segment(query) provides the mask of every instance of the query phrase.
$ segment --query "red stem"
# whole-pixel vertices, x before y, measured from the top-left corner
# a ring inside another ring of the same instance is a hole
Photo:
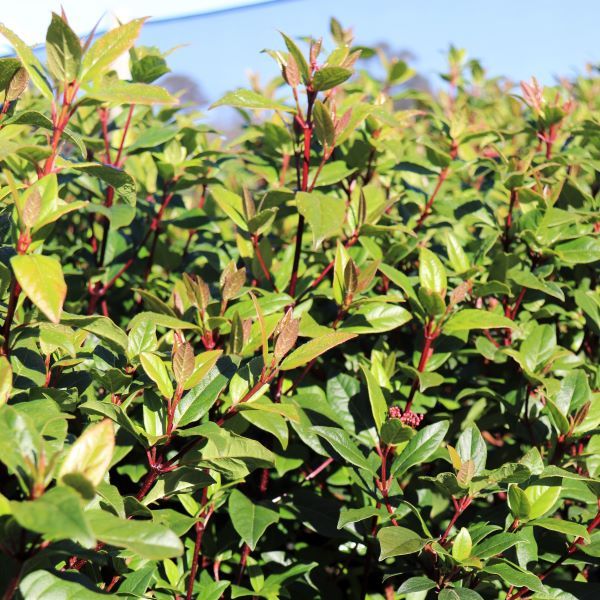
[[[469,496],[465,496],[465,497],[455,503],[455,512],[448,526],[441,537],[439,541],[440,545],[444,546],[446,543],[448,537],[457,520],[464,511],[470,505],[472,500]]]
[[[437,182],[433,192],[426,204],[419,218],[415,227],[415,231],[418,231],[428,216],[435,199],[442,185],[447,177],[449,173],[449,167],[444,167],[439,174]]]
[[[393,516],[394,512],[389,500],[389,487],[391,483],[391,478],[388,479],[387,472],[387,458],[390,451],[390,446],[386,446],[382,449],[377,448],[377,449],[381,459],[381,478],[377,480],[377,484],[382,494],[386,508],[389,514]],[[394,526],[398,526],[399,524],[397,520],[392,516],[390,516],[390,520]]]
[[[512,225],[513,219],[513,212],[516,205],[518,198],[516,189],[512,189],[510,193],[509,211],[506,218],[502,242],[505,252],[507,252],[509,248],[510,242],[510,229]]]
[[[302,176],[300,189],[305,192],[308,190],[309,180],[310,154],[312,134],[313,129],[311,120],[312,104],[314,100],[314,95],[309,92],[308,99],[307,119],[303,124],[303,137],[304,143],[302,169]],[[303,215],[299,214],[298,221],[291,279],[290,280],[289,295],[294,297],[298,278],[298,271],[300,259],[304,227],[305,221]]]
[[[429,321],[425,324],[423,347],[417,369],[420,373],[424,372],[427,365],[428,361],[432,354],[432,344],[439,334],[439,330],[433,331],[431,322]],[[419,379],[417,376],[413,382],[407,401],[404,412],[408,412],[411,407],[419,385]]]
[[[114,166],[118,168],[122,163],[121,161],[124,144],[131,122],[135,106],[133,102],[129,108],[129,109],[125,124],[123,129],[121,141],[118,150],[116,158],[114,162]]]
[[[239,569],[236,582],[238,586],[241,582],[245,569],[248,556],[250,553],[250,548],[248,544],[244,544],[240,558]]]
[[[202,515],[207,502],[207,495],[208,489],[204,487],[202,498],[202,504],[203,510],[199,516],[203,519],[195,524],[196,536],[192,563],[189,577],[186,600],[191,600],[193,597],[193,589],[198,569],[202,541],[205,530],[214,510],[214,506],[210,507],[205,515]]]
[[[334,460],[334,459],[330,457],[330,458],[326,459],[323,463],[309,473],[305,478],[306,481],[310,480],[314,478],[318,475],[331,464]]]
[[[252,235],[252,241],[255,252],[256,257],[263,273],[268,282],[271,284],[275,292],[278,292],[277,286],[276,286],[266,265],[259,246],[259,240],[258,235]]]

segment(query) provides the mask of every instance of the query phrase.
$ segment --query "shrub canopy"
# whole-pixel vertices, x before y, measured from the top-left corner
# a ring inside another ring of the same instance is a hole
[[[281,77],[265,86],[228,93],[213,106],[235,106],[244,122],[236,139],[225,139],[154,81],[169,70],[158,49],[133,46],[144,20],[134,20],[100,36],[80,41],[62,16],[51,16],[45,65],[14,33],[0,25],[16,56],[0,59],[0,164],[0,297],[2,308],[0,372],[0,580],[6,599],[89,599],[112,595],[143,598],[392,598],[453,600],[598,597],[593,567],[600,553],[598,498],[600,297],[598,292],[600,159],[599,82],[594,73],[544,89],[534,80],[518,89],[502,79],[487,79],[480,64],[451,47],[443,91],[431,93],[410,88],[414,71],[404,62],[353,44],[351,34],[333,19],[331,41],[297,42],[283,35],[282,50],[267,51],[281,67]],[[112,65],[129,54],[130,75],[123,80]]]

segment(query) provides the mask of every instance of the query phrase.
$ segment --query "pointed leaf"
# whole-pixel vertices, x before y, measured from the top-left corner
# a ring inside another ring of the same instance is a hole
[[[61,265],[55,258],[39,255],[19,255],[11,258],[11,263],[17,280],[23,291],[33,304],[37,306],[52,323],[60,323],[63,304],[66,297],[67,289],[64,279]]]

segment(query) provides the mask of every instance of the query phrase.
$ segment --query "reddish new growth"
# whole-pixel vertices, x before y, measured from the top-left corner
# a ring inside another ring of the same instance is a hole
[[[419,426],[423,419],[423,414],[417,414],[409,410],[404,412],[403,413],[399,406],[391,406],[388,410],[388,414],[389,418],[397,418],[401,420],[404,424],[412,428],[415,428]]]

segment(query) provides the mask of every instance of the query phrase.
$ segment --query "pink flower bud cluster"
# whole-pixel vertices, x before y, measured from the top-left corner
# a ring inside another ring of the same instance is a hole
[[[388,410],[388,417],[400,419],[404,424],[412,428],[415,428],[419,426],[423,419],[423,415],[414,413],[411,411],[402,412],[401,408],[397,406],[391,406]]]

